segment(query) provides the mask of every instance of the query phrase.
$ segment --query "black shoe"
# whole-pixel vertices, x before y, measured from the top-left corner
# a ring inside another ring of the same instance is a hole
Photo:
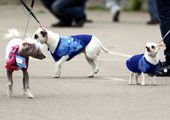
[[[51,27],[72,27],[72,26],[71,22],[59,21],[61,22],[56,23],[51,25]]]
[[[83,17],[75,20],[75,24],[74,27],[83,27],[85,23],[86,19],[85,21],[85,17]]]
[[[163,77],[170,76],[170,64],[168,64],[165,62],[161,63],[161,64],[158,68],[156,72],[156,76],[161,77]]]
[[[160,21],[158,20],[151,20],[146,23],[149,25],[155,25],[160,23]]]
[[[113,22],[119,22],[120,11],[118,10],[113,17],[112,21],[113,19]]]
[[[88,23],[93,23],[93,20],[87,19],[85,19],[85,22]]]
[[[169,64],[166,62],[162,62],[160,68],[159,66],[159,70],[162,70],[168,68],[166,69],[170,69],[170,64]]]

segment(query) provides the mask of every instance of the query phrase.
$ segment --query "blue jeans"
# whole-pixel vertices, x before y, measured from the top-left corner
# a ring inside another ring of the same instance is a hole
[[[160,20],[160,27],[162,35],[162,37],[166,35],[165,34],[170,30],[170,0],[156,0],[157,2],[158,11]],[[164,54],[165,52],[166,61],[166,63],[167,61],[169,65],[170,61],[170,33],[164,40],[165,45],[166,43],[166,48]]]
[[[41,0],[42,2],[49,11],[55,16],[62,21],[66,21],[68,22],[73,20],[74,19],[84,18],[85,16],[85,1],[87,0]]]
[[[158,13],[156,0],[148,0],[149,9],[149,13],[151,18],[151,20],[159,20],[159,16]]]

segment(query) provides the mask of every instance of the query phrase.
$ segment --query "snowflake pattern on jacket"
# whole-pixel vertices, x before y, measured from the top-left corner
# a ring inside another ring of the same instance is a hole
[[[92,38],[92,35],[75,35],[73,36],[61,36],[59,41],[58,45],[53,53],[51,51],[51,55],[52,55],[54,60],[57,61],[63,57],[64,56],[69,55],[69,57],[67,61],[68,61],[74,57],[78,54],[82,52],[84,49],[85,51],[86,46],[88,45]]]

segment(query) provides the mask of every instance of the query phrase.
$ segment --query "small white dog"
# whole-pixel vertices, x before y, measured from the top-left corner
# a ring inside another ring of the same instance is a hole
[[[15,29],[11,29],[10,28],[9,33],[6,34],[5,39],[11,39],[7,45],[6,50],[6,55],[5,60],[6,58],[6,65],[5,67],[7,71],[8,83],[8,92],[7,90],[8,97],[11,97],[13,93],[13,72],[18,70],[22,70],[23,72],[23,87],[24,95],[25,95],[29,98],[33,98],[34,96],[31,92],[29,85],[29,75],[27,69],[28,69],[29,57],[34,57],[32,58],[40,59],[40,60],[45,58],[44,54],[41,52],[40,45],[38,45],[38,42],[30,38],[26,38],[26,39],[24,42],[20,37],[20,33]]]
[[[163,43],[159,44],[155,43],[147,43],[146,46],[146,50],[145,54],[139,54],[132,57],[126,61],[127,68],[132,72],[132,73],[129,80],[129,83],[131,86],[133,78],[135,81],[136,79],[136,84],[141,84],[138,81],[139,76],[141,75],[142,79],[142,85],[146,85],[145,79],[145,75],[146,73],[150,73],[154,75],[154,77],[152,81],[154,85],[158,85],[157,84],[155,80],[156,76],[155,75],[156,69],[158,66],[160,62],[160,60],[158,54],[160,47],[164,47],[165,45]]]
[[[93,70],[92,69],[92,73],[88,76],[91,77],[95,76],[93,75],[98,73],[99,69],[98,67],[99,57],[101,50],[102,50],[107,53],[112,53],[107,49],[106,49],[97,37],[90,35],[83,35],[65,36],[59,36],[58,34],[48,30],[42,30],[42,28],[40,28],[35,32],[34,37],[34,39],[43,44],[46,44],[48,47],[50,51],[52,56],[57,63],[56,64],[54,78],[59,78],[61,73],[61,67],[62,63],[71,59],[80,53],[84,53],[86,58],[88,62],[91,66]]]

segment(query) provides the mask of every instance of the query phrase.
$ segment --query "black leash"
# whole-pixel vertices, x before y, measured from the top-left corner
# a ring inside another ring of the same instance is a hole
[[[159,41],[158,43],[159,43],[163,42],[166,37],[170,34],[170,30],[164,35],[166,36],[163,36],[162,40]]]
[[[35,1],[36,0],[32,0],[31,7],[33,9]]]
[[[36,17],[32,11],[25,3],[23,0],[20,0],[21,2],[27,10],[32,16],[40,26],[44,32],[45,31],[46,31],[44,27]],[[33,8],[35,1],[33,0],[31,4],[31,8],[32,6]]]
[[[34,14],[29,7],[25,4],[23,0],[20,0],[21,2],[27,10],[33,17],[37,22],[38,23],[41,25],[41,24]],[[34,0],[33,0],[31,6],[34,6]]]

